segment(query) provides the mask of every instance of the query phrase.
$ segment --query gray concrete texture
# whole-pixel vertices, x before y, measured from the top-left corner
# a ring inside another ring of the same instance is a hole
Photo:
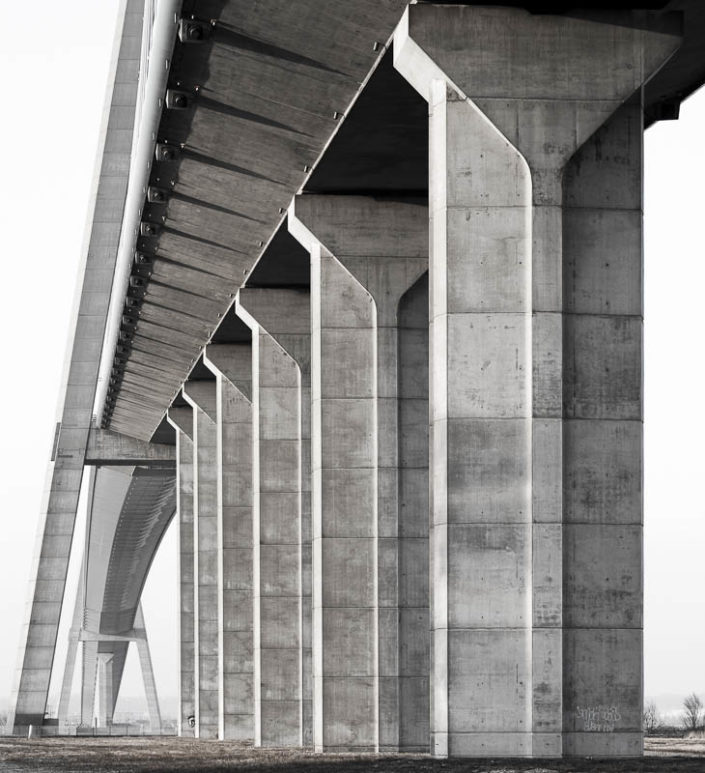
[[[307,196],[298,196],[290,212],[289,228],[311,254],[312,396],[313,607],[314,745],[319,750],[426,748],[423,718],[428,693],[427,672],[428,644],[427,529],[400,535],[400,513],[413,513],[413,506],[400,511],[400,447],[407,491],[413,486],[413,468],[422,481],[427,478],[427,459],[423,452],[413,459],[414,448],[426,449],[427,394],[410,392],[400,399],[398,312],[400,300],[427,270],[427,213],[423,202],[379,202],[361,197]],[[404,572],[406,560],[420,558],[414,573]],[[422,328],[426,330],[426,316],[422,313]]]
[[[218,583],[220,677],[219,738],[236,740],[251,740],[254,734],[253,687],[254,672],[252,635],[253,623],[253,570],[252,407],[251,402],[252,364],[252,346],[243,345],[211,345],[206,349],[205,363],[216,376],[217,403]]]
[[[298,193],[289,206],[286,228],[310,258],[309,286],[236,286],[248,256],[226,261],[230,279],[217,290],[231,298],[247,339],[225,342],[227,326],[209,343],[166,417],[176,431],[176,450],[85,429],[76,442],[98,464],[175,465],[180,533],[180,733],[273,746],[310,746],[326,752],[429,751],[436,756],[630,756],[642,753],[642,238],[643,84],[679,48],[670,17],[645,14],[591,18],[543,15],[505,7],[409,5],[393,37],[394,66],[429,104],[429,188],[427,196]],[[108,659],[85,642],[84,704],[94,701],[98,665],[109,685]],[[164,346],[186,346],[202,333],[172,310]],[[154,405],[130,416],[122,395],[117,427],[129,426]],[[224,271],[224,256],[200,254],[198,267]],[[139,322],[145,334],[165,321],[162,309]],[[217,307],[205,294],[198,303],[214,314]]]
[[[431,527],[433,634],[431,733],[434,754],[636,755],[641,749],[641,356],[641,85],[678,48],[678,37],[647,29],[556,17],[536,17],[519,10],[412,6],[395,36],[395,65],[430,103],[431,313]],[[623,524],[611,497],[599,494],[614,472],[614,458],[622,460],[624,488],[633,507]],[[585,718],[592,711],[620,717],[615,722],[597,722],[600,733]],[[540,38],[542,56],[531,53]]]
[[[215,381],[189,381],[184,385],[183,397],[193,407],[193,480],[194,568],[194,611],[195,697],[195,733],[198,738],[217,738],[220,725],[219,711],[220,707],[219,676],[220,672],[219,637],[220,625],[218,595],[218,552],[217,397]]]

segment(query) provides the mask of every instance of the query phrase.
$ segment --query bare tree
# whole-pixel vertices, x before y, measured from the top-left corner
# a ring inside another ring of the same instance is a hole
[[[692,693],[684,699],[683,704],[684,711],[681,720],[683,727],[688,731],[701,729],[703,717],[703,702],[697,694]]]
[[[647,735],[651,735],[661,725],[656,703],[650,700],[644,707],[643,718],[643,727],[644,731]]]

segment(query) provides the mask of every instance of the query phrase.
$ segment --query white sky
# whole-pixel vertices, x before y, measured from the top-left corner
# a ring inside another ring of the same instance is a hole
[[[0,48],[0,71],[6,74],[0,138],[3,153],[0,189],[0,232],[3,242],[4,299],[0,307],[0,329],[5,330],[0,404],[4,407],[0,470],[0,706],[9,698],[26,598],[36,525],[55,421],[55,411],[82,242],[118,0],[76,0],[64,5],[51,0],[36,0],[32,5],[32,35],[6,35]],[[705,693],[705,587],[702,570],[705,541],[705,507],[701,485],[705,416],[702,409],[705,369],[702,352],[705,264],[702,236],[705,202],[701,181],[705,178],[705,92],[684,103],[680,121],[659,124],[646,134],[646,292],[645,645],[646,695]],[[170,533],[150,576],[144,602],[160,694],[171,697],[177,693],[176,605],[176,536]],[[126,677],[125,692],[134,696],[142,691],[133,663]]]

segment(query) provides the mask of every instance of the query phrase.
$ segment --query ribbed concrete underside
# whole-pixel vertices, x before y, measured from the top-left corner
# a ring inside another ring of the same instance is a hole
[[[210,43],[177,47],[170,80],[196,97],[194,109],[164,112],[159,140],[185,144],[179,163],[156,165],[152,183],[172,189],[168,206],[153,206],[144,217],[164,224],[161,237],[139,245],[157,256],[110,428],[144,439],[151,437],[178,388],[231,302],[233,296],[282,218],[282,214],[338,124],[334,113],[343,114],[379,54],[374,43],[387,41],[405,6],[405,0],[355,0],[345,3],[240,1],[184,3],[184,15],[193,10],[199,18],[218,20]]]
[[[284,210],[328,145],[401,16],[407,0],[351,0],[345,3],[323,3],[313,0],[285,3],[274,0],[185,0],[182,15],[215,22],[211,38],[203,44],[176,44],[168,86],[184,91],[190,101],[186,110],[164,110],[158,140],[180,148],[177,161],[154,164],[150,184],[167,190],[167,204],[146,203],[142,220],[160,225],[161,234],[140,238],[136,247],[155,257],[132,344],[109,424],[112,429],[148,440],[162,421],[164,413],[231,304],[233,297],[261,255],[281,222]],[[705,11],[697,1],[668,3],[644,1],[639,6],[686,10],[685,43],[676,56],[646,87],[647,121],[654,104],[684,97],[697,88],[705,76],[699,61],[700,42],[705,34]],[[400,164],[393,153],[408,153],[410,135],[416,127],[402,124],[387,126],[386,165]],[[373,143],[363,134],[356,146],[356,165],[378,169]],[[387,91],[375,102],[379,109],[395,96]],[[370,104],[370,128],[377,112]],[[613,10],[633,3],[612,3]],[[325,179],[333,181],[328,166]]]
[[[175,480],[173,471],[161,469],[104,467],[97,470],[92,506],[91,527],[87,542],[86,597],[83,628],[91,633],[114,635],[126,634],[132,629],[141,592],[154,554],[175,510]]]

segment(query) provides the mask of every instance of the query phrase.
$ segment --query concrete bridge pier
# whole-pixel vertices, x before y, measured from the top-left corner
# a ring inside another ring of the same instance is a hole
[[[178,564],[179,580],[179,703],[178,732],[180,736],[194,736],[194,729],[189,722],[189,717],[195,717],[195,667],[194,630],[194,513],[193,491],[194,469],[193,428],[193,408],[189,407],[172,407],[168,410],[167,419],[176,432],[176,489],[177,515],[179,527],[179,560]]]
[[[82,658],[81,662],[82,668],[80,705],[80,722],[82,726],[93,726],[95,702],[97,690],[98,668],[98,641],[94,639],[82,641]]]
[[[218,546],[219,625],[220,673],[219,738],[245,741],[254,739],[253,584],[253,502],[252,469],[253,464],[251,384],[252,378],[252,346],[244,344],[211,344],[205,349],[204,364],[216,375],[217,405]]]
[[[430,104],[431,521],[433,636],[431,730],[434,755],[635,755],[641,752],[641,511],[640,494],[641,346],[640,225],[641,135],[641,86],[679,46],[671,19],[636,12],[585,19],[535,15],[518,9],[417,5],[408,8],[394,38],[395,66]],[[587,508],[584,494],[594,479],[603,493]],[[608,478],[616,466],[626,477],[618,484]],[[565,170],[577,150],[581,157]]]
[[[190,380],[185,383],[182,394],[184,398],[193,408],[194,504],[194,538],[195,630],[194,634],[195,656],[195,735],[200,738],[217,738],[220,724],[219,717],[220,694],[219,685],[220,662],[219,639],[218,568],[217,449],[217,402],[215,380]]]
[[[314,671],[314,742],[317,750],[396,750],[400,748],[427,748],[423,716],[427,699],[428,637],[427,534],[404,530],[399,498],[400,426],[407,421],[407,437],[421,429],[416,448],[425,448],[428,402],[398,401],[398,359],[397,310],[401,297],[427,269],[427,211],[423,202],[402,203],[361,197],[304,195],[297,198],[289,214],[289,230],[311,254],[312,326],[313,483]],[[415,573],[402,575],[401,566],[414,554]]]
[[[300,513],[300,524],[298,535],[290,528],[296,524],[288,524],[287,530],[298,545],[301,576],[300,587],[300,639],[299,666],[301,677],[301,737],[299,743],[307,747],[313,744],[312,618],[311,464],[310,315],[310,292],[301,288],[292,289],[275,287],[244,287],[238,294],[237,306],[241,315],[256,321],[260,329],[266,332],[299,368],[299,386],[288,394],[289,411],[294,412],[294,401],[298,402],[300,449],[300,463],[298,489]],[[295,507],[295,498],[290,494],[265,495],[264,501],[279,506],[289,501],[291,508]],[[260,493],[260,509],[263,501]]]
[[[99,727],[107,727],[112,724],[113,718],[113,700],[114,696],[113,681],[113,653],[98,653],[98,693],[97,720]]]
[[[254,576],[254,680],[255,746],[299,746],[302,740],[301,607],[301,466],[302,462],[300,389],[301,377],[297,364],[241,305],[237,305],[238,316],[252,329],[253,480],[254,506],[253,546]]]

